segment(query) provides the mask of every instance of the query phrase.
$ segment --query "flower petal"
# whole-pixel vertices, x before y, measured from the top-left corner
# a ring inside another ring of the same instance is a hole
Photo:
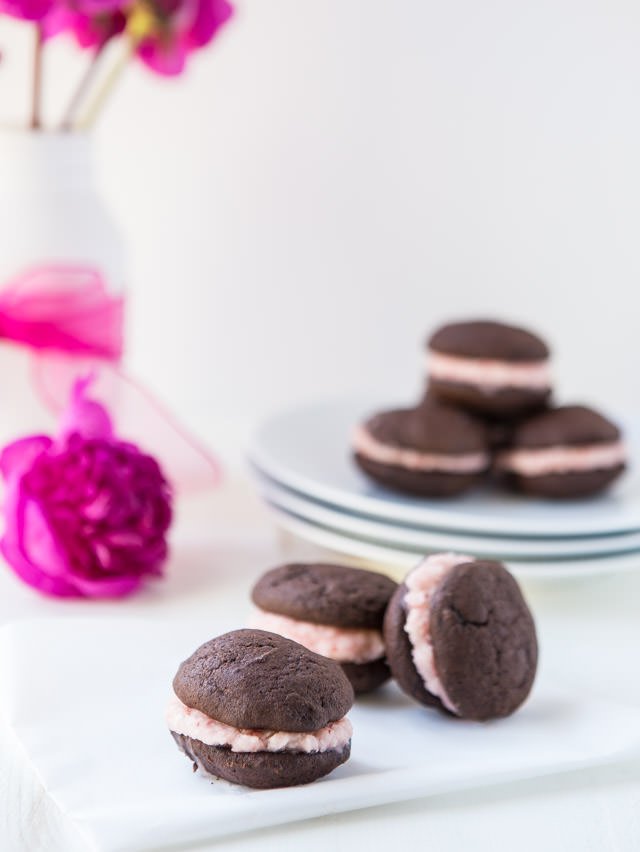
[[[186,65],[187,49],[181,38],[176,33],[163,33],[160,37],[143,39],[138,46],[137,54],[144,63],[153,71],[164,76],[174,76],[182,73]]]
[[[39,511],[33,502],[28,500],[23,491],[20,482],[16,481],[7,490],[5,504],[5,531],[0,544],[0,551],[13,570],[28,584],[46,594],[58,596],[77,596],[77,592],[65,577],[64,560],[58,551]],[[34,560],[28,548],[28,544],[35,547],[37,555]],[[45,572],[39,561],[44,558],[49,570]]]
[[[71,434],[79,434],[86,439],[95,439],[112,440],[114,436],[112,422],[104,406],[86,396],[86,391],[95,378],[90,375],[75,381],[72,389],[70,404],[62,416],[60,424],[59,437],[59,442],[64,443]]]
[[[30,468],[37,457],[51,447],[53,441],[46,435],[37,435],[20,439],[6,446],[0,454],[0,473],[7,480],[20,476]]]
[[[25,20],[34,21],[41,21],[48,15],[54,5],[53,0],[0,0],[0,13],[5,13],[13,17]]]

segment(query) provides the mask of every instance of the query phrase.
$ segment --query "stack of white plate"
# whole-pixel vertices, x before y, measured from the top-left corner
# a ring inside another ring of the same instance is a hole
[[[409,568],[425,553],[447,550],[504,561],[521,577],[566,577],[640,569],[640,475],[632,459],[640,459],[640,442],[629,435],[631,468],[610,492],[589,500],[554,502],[514,496],[488,486],[455,499],[420,498],[397,494],[375,485],[360,472],[351,459],[350,440],[354,425],[380,406],[363,400],[319,404],[286,411],[263,424],[256,434],[249,454],[258,487],[281,527],[314,544],[334,552],[397,568]]]

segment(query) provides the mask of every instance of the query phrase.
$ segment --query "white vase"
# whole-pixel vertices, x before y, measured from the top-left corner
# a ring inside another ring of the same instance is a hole
[[[13,276],[33,266],[47,263],[86,264],[100,269],[113,293],[124,289],[126,263],[125,246],[114,220],[96,185],[91,137],[81,134],[0,130],[0,287]],[[22,348],[0,340],[0,393],[3,415],[0,419],[0,441],[42,425],[43,410],[34,396],[29,376],[29,360]]]
[[[14,131],[0,131],[0,288],[7,278],[31,265],[49,262],[82,263],[99,266],[111,286],[116,290],[123,288],[125,276],[125,255],[124,244],[114,221],[96,186],[90,136],[82,134]]]

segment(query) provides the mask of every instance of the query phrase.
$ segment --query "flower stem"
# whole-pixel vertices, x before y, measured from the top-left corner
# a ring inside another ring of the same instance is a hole
[[[79,109],[93,83],[99,68],[101,59],[105,52],[104,48],[108,42],[103,42],[92,55],[91,60],[80,80],[78,85],[69,103],[60,126],[61,131],[71,131],[74,127]]]
[[[31,108],[30,128],[33,130],[39,130],[41,126],[42,74],[43,68],[43,47],[44,41],[42,28],[40,24],[36,24],[35,37],[35,45],[33,57],[32,91]]]
[[[130,42],[110,71],[105,78],[102,85],[98,90],[85,111],[77,126],[84,130],[89,130],[93,128],[99,115],[108,99],[111,95],[130,61],[136,46],[136,42]]]

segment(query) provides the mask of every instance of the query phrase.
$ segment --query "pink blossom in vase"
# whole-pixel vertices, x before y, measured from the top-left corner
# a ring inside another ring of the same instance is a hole
[[[67,32],[74,37],[79,46],[86,48],[102,48],[108,41],[124,32],[127,22],[127,11],[132,3],[121,0],[56,0],[49,13],[41,22],[45,39]]]
[[[189,53],[208,45],[234,12],[227,0],[151,0],[134,7],[131,18],[131,30],[137,43],[137,54],[146,65],[158,74],[170,76],[179,74],[184,70]]]
[[[51,13],[56,4],[56,0],[0,0],[0,14],[6,14],[12,17],[28,21],[41,22]]]
[[[123,33],[126,29],[127,19],[125,10],[119,7],[101,9],[96,11],[81,4],[74,7],[68,7],[63,10],[56,24],[55,32],[66,31],[72,35],[79,46],[83,48],[100,50],[113,38]]]

